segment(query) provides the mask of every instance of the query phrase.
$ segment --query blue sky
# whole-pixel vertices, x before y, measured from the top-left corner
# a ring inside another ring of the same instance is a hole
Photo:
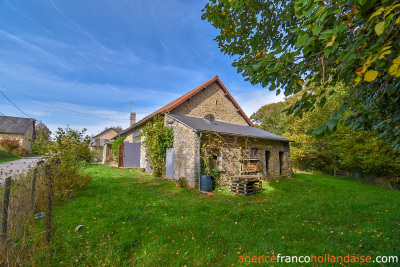
[[[88,128],[87,134],[97,134],[107,126],[120,126],[124,128],[129,127],[129,100],[132,100],[132,111],[136,111],[138,120],[218,74],[229,91],[249,116],[263,105],[283,100],[283,95],[278,96],[264,88],[243,81],[242,77],[231,65],[233,59],[221,53],[214,39],[218,32],[206,21],[201,20],[201,10],[207,2],[202,0],[84,0],[37,0],[33,1],[17,0],[5,0],[0,2],[0,85],[44,101],[80,112],[110,119],[98,119],[55,107],[0,87],[1,91],[22,110],[30,116],[45,123],[53,132],[57,127],[69,125],[77,129]],[[4,97],[0,94],[0,112],[9,116],[26,117]]]

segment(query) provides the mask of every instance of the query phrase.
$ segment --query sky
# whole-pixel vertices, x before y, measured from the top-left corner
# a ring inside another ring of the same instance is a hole
[[[125,129],[129,126],[129,110],[136,112],[138,120],[217,75],[249,117],[263,105],[282,101],[284,97],[259,86],[254,86],[244,80],[231,65],[234,59],[223,54],[214,39],[219,33],[209,22],[201,20],[202,9],[208,1],[202,0],[38,0],[33,1],[19,0],[2,0],[0,6],[0,90],[4,95],[0,94],[0,115],[23,117],[31,117],[44,123],[54,133],[58,127],[70,126],[79,130],[86,128],[89,135],[100,133],[105,127],[120,126]]]

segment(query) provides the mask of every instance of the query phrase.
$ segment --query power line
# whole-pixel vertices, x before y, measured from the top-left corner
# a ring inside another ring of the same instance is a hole
[[[53,111],[47,110],[38,109],[34,108],[27,107],[23,108],[26,109],[31,110],[44,112],[48,113],[57,114],[71,116],[77,116],[74,114],[66,113]]]
[[[24,96],[35,100],[55,107],[73,112],[90,117],[116,122],[121,123],[128,123],[126,122],[114,120],[107,118],[89,114],[71,109],[45,101],[39,99],[28,95],[15,90],[14,90],[2,85],[0,85],[0,87],[13,92]]]
[[[21,112],[28,117],[32,119],[34,118],[31,117],[23,111],[15,104],[0,90],[0,92],[9,102]]]

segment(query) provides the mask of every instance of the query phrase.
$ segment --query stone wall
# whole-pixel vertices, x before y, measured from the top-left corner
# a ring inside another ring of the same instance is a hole
[[[102,146],[93,146],[95,147],[91,147],[91,150],[93,154],[93,157],[99,159],[97,160],[103,161],[103,153],[104,147]]]
[[[291,167],[290,152],[290,147],[288,142],[277,141],[271,140],[265,140],[259,139],[251,143],[251,146],[254,147],[259,148],[258,154],[260,161],[263,166],[263,176],[266,178],[271,178],[283,176],[291,176],[293,175]],[[268,171],[267,173],[266,164],[267,160],[265,151],[269,152],[268,167]],[[279,152],[283,153],[282,154],[282,160],[280,160]],[[280,161],[282,161],[282,165],[281,167]]]
[[[33,142],[35,138],[34,133],[34,125],[35,124],[31,123],[27,131],[24,135],[24,137],[22,143],[22,147],[23,147],[29,151],[31,151],[32,146],[32,142]]]
[[[27,134],[23,135],[24,134],[3,133],[0,133],[0,139],[7,138],[15,139],[19,141],[19,145],[29,151],[31,151],[31,148],[32,144],[30,140],[32,140],[33,136],[32,137],[33,131],[31,126]]]
[[[198,186],[198,137],[196,133],[191,129],[176,120],[166,116],[165,121],[167,126],[172,128],[174,132],[174,141],[173,145],[174,149],[174,179],[176,179],[184,177],[186,179],[188,187],[197,188]]]
[[[203,117],[208,114],[213,114],[216,120],[219,120],[231,123],[246,125],[248,124],[241,114],[237,110],[233,103],[229,100],[225,93],[219,85],[215,82],[198,93],[190,99],[186,101],[174,109],[170,111],[172,113],[181,114],[198,117]]]
[[[254,165],[259,164],[263,166],[262,170],[259,174],[261,178],[265,179],[279,177],[292,176],[292,172],[290,158],[290,150],[289,143],[285,142],[250,138],[248,139],[244,138],[240,138],[237,145],[244,149],[257,148],[256,159],[251,161],[245,160],[241,150],[232,146],[225,145],[225,148],[221,149],[217,157],[212,164],[212,167],[218,168],[221,172],[221,176],[218,182],[222,185],[228,184],[231,176],[240,175],[241,171],[243,165],[248,164]],[[267,165],[266,152],[268,156],[268,163]]]
[[[124,138],[124,142],[133,143],[133,132],[137,131],[136,130],[135,128],[135,131],[129,132],[129,134],[127,134],[125,140]]]

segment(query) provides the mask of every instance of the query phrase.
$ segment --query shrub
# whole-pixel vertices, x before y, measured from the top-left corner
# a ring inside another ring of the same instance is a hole
[[[7,150],[9,152],[11,152],[19,147],[20,147],[20,145],[19,140],[18,140],[14,138],[6,137],[0,140],[0,146]]]
[[[84,138],[85,129],[80,132],[67,127],[66,129],[58,128],[54,141],[42,144],[40,153],[42,154],[46,164],[49,168],[49,172],[54,178],[54,184],[55,194],[57,198],[71,197],[74,191],[79,188],[84,188],[90,181],[92,177],[81,174],[80,170],[83,166],[87,167],[87,163],[91,162],[92,156],[89,146],[90,139],[87,136]]]
[[[17,148],[13,150],[12,149],[12,153],[18,156],[25,157],[29,156],[29,151],[26,149],[22,147],[19,147]]]
[[[115,163],[118,159],[119,151],[119,146],[120,144],[124,144],[124,141],[126,137],[124,136],[119,136],[121,137],[117,137],[114,141],[112,145],[112,152],[114,157],[114,161]]]
[[[146,158],[149,162],[150,168],[152,169],[155,176],[160,176],[165,173],[166,155],[166,150],[171,147],[172,147],[174,134],[172,128],[168,127],[164,125],[164,117],[160,115],[157,115],[148,123],[142,128],[142,132],[139,137],[145,136],[145,140],[142,143],[146,149]]]

